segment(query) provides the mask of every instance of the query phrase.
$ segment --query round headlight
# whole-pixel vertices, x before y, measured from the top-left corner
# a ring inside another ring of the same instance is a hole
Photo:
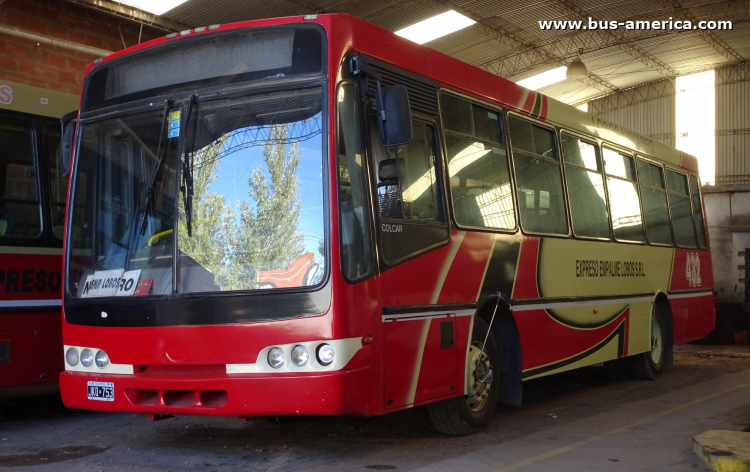
[[[67,350],[65,355],[66,361],[70,366],[74,366],[78,364],[79,360],[79,356],[78,352],[74,347],[73,349],[72,347]]]
[[[89,368],[87,367],[91,367],[94,361],[94,356],[91,350],[87,349],[84,349],[81,353],[80,357],[80,361],[83,366]]]
[[[324,366],[328,366],[333,362],[334,358],[334,353],[333,349],[330,345],[326,344],[321,344],[317,349],[317,358],[320,364]]]
[[[281,367],[284,363],[284,354],[281,348],[275,347],[269,351],[267,359],[270,366],[276,369]]]
[[[291,355],[292,361],[294,365],[300,367],[306,364],[309,358],[309,354],[306,348],[301,345],[296,345],[292,351]]]
[[[107,355],[103,350],[99,350],[96,355],[95,358],[95,362],[97,366],[97,367],[102,368],[106,367],[109,362],[108,356]]]

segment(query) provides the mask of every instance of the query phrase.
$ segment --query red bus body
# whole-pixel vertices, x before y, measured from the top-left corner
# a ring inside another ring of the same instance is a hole
[[[295,319],[226,325],[111,328],[70,324],[63,318],[63,337],[65,346],[92,346],[106,350],[112,364],[133,366],[133,374],[108,374],[67,370],[59,377],[64,403],[71,408],[155,414],[197,414],[247,417],[265,415],[376,415],[464,395],[466,356],[474,313],[483,308],[477,301],[496,240],[513,248],[514,282],[508,297],[527,302],[512,311],[520,340],[521,363],[524,379],[561,370],[615,338],[620,339],[620,357],[628,355],[629,309],[595,328],[568,326],[551,317],[542,303],[569,303],[565,299],[541,300],[538,285],[542,248],[550,238],[514,233],[460,230],[452,226],[448,243],[355,284],[343,279],[341,268],[336,178],[326,182],[331,199],[329,211],[331,303],[324,315]],[[325,27],[328,43],[328,129],[336,130],[335,93],[348,53],[355,51],[427,77],[463,94],[545,120],[551,100],[514,84],[347,15],[321,15],[312,21]],[[675,250],[669,291],[685,293],[668,299],[673,313],[674,344],[700,339],[714,328],[711,261],[708,250]],[[231,373],[227,366],[260,363],[259,353],[268,346],[327,340],[356,340],[355,354],[342,369],[328,372],[284,373]],[[114,382],[114,401],[90,401],[86,394],[88,381]],[[699,255],[702,292],[697,293],[685,277],[687,253]],[[222,25],[220,31],[304,21],[301,17]],[[161,38],[117,53],[104,61],[179,39]],[[328,136],[328,167],[336,169],[336,137],[333,131]],[[452,322],[454,345],[446,348],[441,336],[446,322]],[[683,168],[696,173],[695,159],[685,154]]]
[[[62,346],[61,303],[62,268],[62,228],[67,179],[59,175],[55,160],[60,138],[60,116],[78,107],[78,96],[0,80],[0,129],[5,137],[0,154],[0,271],[0,388],[39,384],[56,384],[63,365],[59,353]]]

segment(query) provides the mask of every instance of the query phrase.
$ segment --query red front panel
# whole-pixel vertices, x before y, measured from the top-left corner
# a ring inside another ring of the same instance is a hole
[[[14,253],[9,254],[0,248],[0,343],[8,355],[7,360],[0,359],[0,388],[5,387],[44,383],[57,383],[59,373],[63,370],[62,347],[62,331],[60,317],[61,255],[23,253],[26,248],[13,248]],[[27,248],[29,252],[57,252],[47,249]]]

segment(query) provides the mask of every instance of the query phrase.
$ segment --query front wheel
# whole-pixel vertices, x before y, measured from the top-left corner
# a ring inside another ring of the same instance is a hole
[[[659,377],[665,365],[665,360],[673,346],[668,341],[666,326],[663,317],[656,304],[652,304],[652,309],[650,325],[650,350],[644,353],[628,358],[628,365],[633,376],[638,379],[647,380],[654,380]]]
[[[469,435],[487,426],[494,414],[499,398],[501,377],[498,350],[494,338],[491,333],[487,336],[489,328],[486,322],[479,318],[475,318],[469,350],[466,362],[467,390],[463,396],[435,403],[429,404],[428,409],[432,421],[436,428],[443,433],[453,435]],[[486,345],[483,346],[486,337]]]

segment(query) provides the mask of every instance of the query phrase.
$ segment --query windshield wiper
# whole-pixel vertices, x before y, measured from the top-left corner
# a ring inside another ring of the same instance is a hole
[[[170,109],[173,103],[173,99],[168,99],[165,106],[163,119],[156,152],[158,159],[155,171],[147,188],[145,204],[143,208],[143,215],[139,231],[140,235],[144,235],[146,230],[151,206],[153,206],[154,192],[158,177],[164,162],[165,157],[169,148],[168,143],[162,154],[161,152],[161,148],[164,132]]]
[[[183,202],[185,209],[185,214],[186,226],[188,237],[192,237],[192,206],[194,191],[193,185],[194,167],[194,158],[193,153],[197,122],[193,129],[193,143],[186,150],[184,144],[187,136],[184,136],[182,143],[183,145],[180,154],[184,154],[183,169],[183,177],[185,185],[180,187],[183,194]],[[193,94],[189,103],[185,128],[187,133],[193,103],[197,100],[197,95]]]

